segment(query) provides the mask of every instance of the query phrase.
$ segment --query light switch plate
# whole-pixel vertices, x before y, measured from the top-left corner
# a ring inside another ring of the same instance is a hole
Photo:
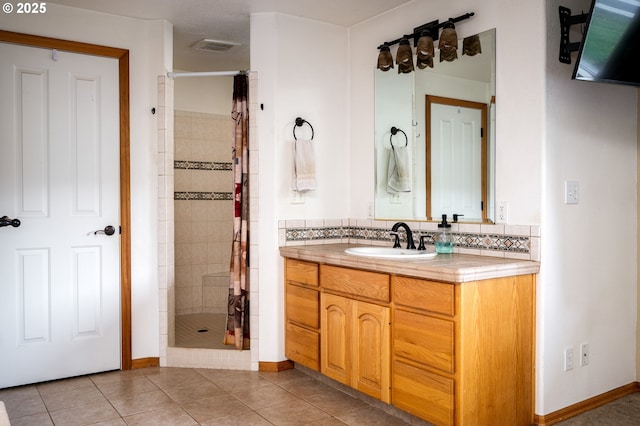
[[[578,181],[565,181],[565,204],[579,204],[579,185]]]
[[[291,192],[290,201],[289,199],[290,204],[303,204],[305,203],[305,199],[304,194],[305,193],[297,191],[293,191]]]

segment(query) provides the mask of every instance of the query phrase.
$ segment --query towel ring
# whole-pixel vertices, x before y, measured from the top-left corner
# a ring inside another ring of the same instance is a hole
[[[390,139],[390,144],[392,148],[396,148],[395,147],[392,140],[393,136],[394,136],[399,132],[400,132],[404,135],[405,139],[405,147],[408,146],[408,138],[405,132],[402,130],[393,126],[390,131],[391,132]]]
[[[293,128],[293,135],[295,140],[297,140],[296,134],[295,133],[296,127],[301,127],[306,123],[311,129],[312,133],[311,140],[313,140],[314,136],[314,130],[312,126],[309,122],[305,120],[298,116],[295,120],[295,124]]]

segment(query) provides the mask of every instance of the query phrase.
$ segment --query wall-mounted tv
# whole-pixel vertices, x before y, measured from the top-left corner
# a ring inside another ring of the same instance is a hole
[[[590,11],[587,17],[586,26],[573,75],[573,79],[590,81],[625,84],[640,86],[640,0],[593,0]]]

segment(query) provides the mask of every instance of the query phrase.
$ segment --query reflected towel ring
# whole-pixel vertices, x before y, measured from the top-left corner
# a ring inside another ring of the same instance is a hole
[[[408,138],[405,132],[402,130],[393,126],[390,131],[391,132],[390,139],[390,144],[392,148],[396,148],[395,147],[392,140],[393,136],[394,136],[399,132],[400,132],[404,135],[405,139],[405,147],[408,146]]]
[[[295,133],[296,127],[302,127],[305,123],[308,124],[311,129],[312,133],[311,140],[313,140],[314,136],[314,130],[312,126],[309,122],[304,119],[300,118],[302,117],[297,117],[295,120],[295,124],[293,128],[293,135],[295,140],[297,140],[296,134]]]

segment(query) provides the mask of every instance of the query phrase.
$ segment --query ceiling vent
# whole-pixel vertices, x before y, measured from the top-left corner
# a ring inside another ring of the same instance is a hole
[[[206,39],[206,38],[199,41],[192,45],[192,48],[198,50],[210,52],[225,52],[234,47],[240,45],[240,43],[210,39]]]

